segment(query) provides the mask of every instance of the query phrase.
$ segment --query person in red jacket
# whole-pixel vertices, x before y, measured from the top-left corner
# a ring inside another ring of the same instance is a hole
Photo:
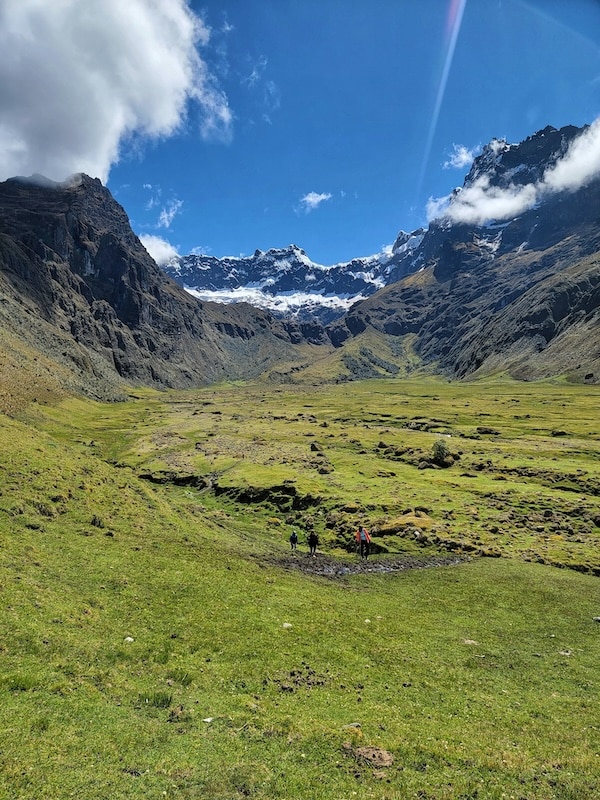
[[[363,525],[360,525],[355,535],[355,537],[360,549],[360,557],[367,559],[369,554],[369,549],[371,541],[371,537],[366,529]]]

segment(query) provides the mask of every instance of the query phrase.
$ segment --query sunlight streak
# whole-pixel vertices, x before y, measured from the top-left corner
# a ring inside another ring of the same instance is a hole
[[[466,5],[467,0],[450,0],[446,22],[443,49],[443,67],[438,86],[435,103],[425,147],[418,185],[418,195],[420,195],[436,129],[445,93],[450,71]]]

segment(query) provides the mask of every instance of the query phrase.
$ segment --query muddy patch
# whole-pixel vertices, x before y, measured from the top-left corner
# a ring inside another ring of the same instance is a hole
[[[461,557],[454,555],[443,555],[426,557],[414,556],[397,556],[351,561],[319,553],[314,557],[307,553],[298,552],[293,554],[285,554],[262,555],[256,558],[261,564],[275,566],[292,571],[297,571],[310,575],[322,576],[336,579],[358,574],[389,574],[407,570],[457,565],[468,561],[468,557]]]

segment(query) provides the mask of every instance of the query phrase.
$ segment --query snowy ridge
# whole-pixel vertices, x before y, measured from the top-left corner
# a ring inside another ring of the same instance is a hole
[[[242,287],[238,289],[230,290],[201,291],[196,289],[185,287],[189,293],[201,300],[224,303],[246,303],[286,317],[297,316],[300,311],[306,312],[311,311],[313,316],[323,316],[318,312],[326,310],[332,312],[332,318],[345,313],[352,304],[365,298],[361,295],[349,297],[329,296],[304,292],[291,292],[273,296],[256,287]]]
[[[472,252],[491,260],[498,259],[506,249],[516,248],[525,249],[539,232],[536,221],[524,222],[527,213],[537,212],[548,196],[538,189],[551,169],[567,155],[575,137],[583,132],[571,125],[558,129],[548,126],[518,144],[509,144],[505,139],[492,139],[475,159],[461,187],[456,188],[448,197],[433,201],[430,228],[407,232],[401,231],[393,244],[377,254],[327,266],[313,262],[303,250],[294,244],[282,249],[256,250],[252,256],[218,258],[206,255],[189,255],[173,259],[163,269],[191,293],[203,299],[226,303],[247,302],[282,316],[318,320],[326,324],[346,312],[353,303],[368,297],[389,284],[438,261],[450,241],[462,240],[468,247],[464,252]]]
[[[218,258],[207,255],[191,255],[174,258],[164,267],[165,271],[189,292],[200,299],[226,303],[245,302],[270,311],[278,316],[295,317],[302,319],[317,318],[322,322],[327,322],[345,313],[352,304],[372,294],[389,283],[389,277],[400,261],[411,260],[422,239],[424,230],[413,233],[401,233],[393,246],[378,254],[328,266],[313,262],[301,248],[293,244],[283,249],[256,250],[252,256]]]

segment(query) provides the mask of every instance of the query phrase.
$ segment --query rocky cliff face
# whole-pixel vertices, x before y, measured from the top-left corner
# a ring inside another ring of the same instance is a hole
[[[525,379],[568,372],[575,379],[600,379],[600,180],[595,179],[575,191],[558,191],[543,197],[539,203],[512,218],[480,224],[461,223],[443,217],[431,224],[413,258],[417,271],[352,307],[344,319],[328,329],[336,346],[370,327],[394,337],[414,335],[414,348],[423,361],[455,377],[505,370]],[[549,127],[516,146],[496,141],[484,149],[466,178],[463,191],[485,176],[486,184],[503,189],[540,183],[547,169],[566,153],[569,144],[581,130],[570,127],[558,131]]]
[[[424,231],[400,234],[385,264],[357,259],[337,269],[315,266],[298,247],[256,253],[249,259],[179,261],[173,267],[181,284],[191,284],[198,269],[211,273],[214,287],[226,283],[232,291],[254,280],[276,299],[313,284],[318,304],[344,290],[374,291],[325,328],[316,315],[275,314],[245,303],[229,305],[198,300],[158,268],[131,229],[125,212],[100,182],[81,175],[61,185],[37,179],[13,179],[0,184],[0,392],[7,347],[15,351],[5,362],[18,366],[18,354],[28,353],[37,370],[54,371],[60,385],[98,397],[117,397],[125,384],[183,388],[219,380],[258,376],[276,365],[278,380],[296,376],[313,360],[339,347],[340,375],[397,374],[400,364],[388,362],[395,352],[412,363],[415,354],[427,368],[459,378],[504,370],[524,379],[565,373],[577,380],[598,381],[600,374],[600,179],[590,180],[579,189],[542,194],[524,210],[504,219],[464,223],[444,213]],[[581,131],[570,127],[558,131],[549,127],[516,146],[494,141],[484,149],[453,199],[483,183],[500,191],[539,184]],[[373,330],[391,343],[385,359],[370,346],[352,348],[352,339]]]
[[[218,258],[206,255],[189,255],[175,258],[163,267],[165,272],[194,295],[206,299],[217,299],[221,302],[239,302],[245,300],[282,318],[324,323],[330,322],[344,314],[355,301],[371,295],[391,281],[392,272],[396,278],[412,270],[411,254],[421,241],[424,231],[420,230],[410,234],[400,233],[391,251],[330,266],[323,266],[311,261],[304,250],[293,244],[284,249],[256,250],[252,256],[236,258]]]
[[[114,382],[161,386],[184,387],[221,379],[254,376],[280,358],[295,358],[289,331],[269,314],[246,305],[231,307],[197,301],[158,268],[130,228],[126,213],[99,181],[80,175],[65,183],[55,184],[41,178],[8,180],[0,185],[0,323],[17,336],[25,337],[33,347],[54,355],[94,393],[104,394]]]

